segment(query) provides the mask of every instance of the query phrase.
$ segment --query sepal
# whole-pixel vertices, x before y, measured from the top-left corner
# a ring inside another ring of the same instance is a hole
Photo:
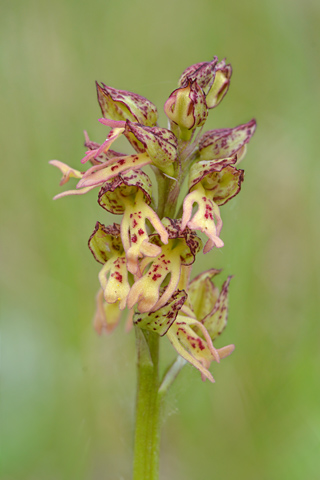
[[[142,313],[136,312],[133,317],[133,323],[143,329],[147,329],[157,333],[161,336],[165,335],[175,320],[187,297],[187,294],[183,291],[177,290],[172,296],[170,300],[162,307],[154,312]]]
[[[179,87],[183,87],[190,81],[196,81],[198,85],[202,88],[206,95],[210,90],[214,81],[215,75],[215,67],[219,59],[215,56],[211,62],[201,62],[193,65],[187,68],[182,74],[180,78],[178,83]]]
[[[249,122],[230,129],[219,129],[206,132],[201,138],[199,142],[199,146],[200,160],[206,160],[221,159],[233,156],[235,154],[237,154],[237,164],[243,158],[245,151],[245,145],[249,142],[255,131],[256,127],[256,121],[253,119]]]
[[[96,82],[98,100],[103,116],[113,120],[128,120],[149,126],[154,126],[157,122],[158,115],[156,106],[144,97],[128,91],[118,90],[101,83],[101,85]]]

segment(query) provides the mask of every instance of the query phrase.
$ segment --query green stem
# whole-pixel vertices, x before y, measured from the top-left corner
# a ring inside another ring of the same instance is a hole
[[[158,370],[159,362],[159,335],[155,333],[144,331],[136,327],[137,359],[137,371],[138,375],[137,388],[136,411],[135,442],[133,473],[133,480],[157,480],[159,477],[159,455],[160,433],[160,415],[161,399],[158,392],[159,388],[159,374]]]

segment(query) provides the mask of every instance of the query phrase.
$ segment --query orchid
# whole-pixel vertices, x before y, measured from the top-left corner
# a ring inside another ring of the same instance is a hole
[[[82,195],[98,188],[98,205],[109,214],[120,216],[119,222],[108,226],[97,222],[88,242],[89,248],[96,261],[102,265],[98,277],[101,286],[97,294],[94,327],[99,334],[103,332],[110,334],[120,322],[123,311],[128,310],[127,331],[134,325],[138,354],[138,379],[136,449],[134,467],[134,480],[157,478],[155,459],[159,448],[158,435],[152,435],[159,427],[160,401],[183,366],[188,362],[199,371],[202,379],[214,382],[210,364],[229,356],[235,348],[233,344],[218,348],[213,345],[227,324],[230,275],[219,290],[212,279],[221,271],[211,268],[192,279],[192,267],[203,246],[198,231],[207,237],[203,253],[225,246],[221,236],[223,222],[220,208],[240,193],[245,172],[237,167],[245,155],[248,143],[255,131],[256,123],[254,119],[237,127],[202,131],[211,110],[219,105],[228,91],[232,72],[231,65],[214,57],[211,61],[194,64],[184,70],[178,82],[178,86],[169,96],[163,108],[168,119],[168,129],[158,126],[158,110],[152,102],[137,94],[96,83],[98,100],[102,115],[99,121],[108,130],[100,143],[92,141],[85,131],[85,149],[80,171],[59,160],[49,162],[62,172],[61,186],[74,179],[77,183],[74,189],[64,191],[53,197],[56,199],[71,195]],[[167,337],[178,357],[160,380],[158,370],[160,337]],[[117,140],[122,137],[127,140],[131,153],[115,151]],[[184,179],[188,179],[188,190],[184,198],[180,198]]]

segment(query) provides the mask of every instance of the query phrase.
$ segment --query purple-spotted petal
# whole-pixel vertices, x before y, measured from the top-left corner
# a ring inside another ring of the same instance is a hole
[[[123,172],[124,172],[130,169],[134,170],[139,169],[151,163],[150,157],[146,154],[138,154],[136,155],[131,155],[123,157],[118,157],[111,165],[103,166],[104,164],[95,167],[91,167],[84,175],[82,179],[77,183],[77,188],[93,186],[99,186]]]
[[[199,146],[200,160],[206,160],[221,159],[233,156],[234,154],[239,152],[250,140],[256,129],[256,121],[253,119],[247,123],[234,128],[213,130],[207,132],[200,138]]]
[[[192,65],[185,70],[184,71],[181,76],[178,83],[179,87],[183,87],[187,84],[188,80],[192,81],[196,80],[199,86],[204,90],[205,94],[207,94],[211,87],[214,81],[215,75],[215,67],[218,61],[218,57],[214,57],[211,62],[203,62]]]
[[[114,256],[114,255],[123,254],[124,251],[122,246],[120,234],[120,225],[115,223],[113,225],[107,226],[104,225],[99,222],[97,222],[94,230],[89,239],[88,244],[89,248],[95,259],[97,261],[102,264],[104,264]]]
[[[98,159],[105,155],[114,141],[124,132],[124,128],[114,128],[114,129],[110,131],[108,136],[106,140],[96,149],[90,149],[87,151],[85,156],[81,161],[82,164],[86,163],[89,160],[93,160]]]
[[[137,94],[128,91],[118,90],[103,84],[100,85],[96,82],[98,100],[103,116],[109,119],[119,121],[128,120],[149,126],[154,126],[157,122],[158,113],[155,105],[145,98]]]
[[[231,165],[236,163],[236,154],[235,156],[219,160],[205,161],[201,161],[193,165],[190,170],[189,177],[189,192],[196,188],[200,188],[200,183],[205,191],[205,195],[211,199],[215,203],[220,206],[225,204],[232,198],[238,194],[241,188],[241,185],[244,179],[244,171],[240,169],[237,169]]]
[[[230,281],[232,277],[230,275],[223,285],[221,291],[213,307],[201,321],[209,333],[212,340],[213,340],[219,335],[220,335],[226,326],[227,322],[228,314],[228,293]]]
[[[177,140],[174,134],[170,131],[164,128],[154,127],[148,127],[127,121],[125,131],[124,133],[127,138],[136,151],[140,153],[146,152],[152,160],[152,164],[169,175],[173,175],[174,169],[172,164],[176,161],[177,155]]]
[[[116,214],[123,214],[125,210],[126,198],[130,198],[138,192],[138,190],[142,190],[144,201],[149,205],[151,202],[152,186],[151,181],[147,174],[140,170],[128,170],[107,182],[101,187],[98,198],[98,203],[105,209],[111,213]]]
[[[134,324],[141,328],[150,330],[157,333],[161,336],[165,335],[175,320],[187,297],[186,293],[183,291],[177,290],[172,296],[170,300],[162,307],[154,312],[142,313],[135,313],[133,319]]]
[[[213,309],[219,296],[219,290],[214,284],[211,280],[214,276],[218,274],[221,270],[214,269],[210,269],[200,274],[191,281],[189,285],[188,292],[188,298],[193,311],[196,317],[201,322]]]
[[[207,378],[214,383],[214,379],[208,369],[212,361],[220,361],[219,353],[213,346],[209,334],[201,323],[194,319],[186,316],[178,315],[176,320],[167,333],[167,335],[170,341],[179,354],[199,370],[204,378]],[[200,328],[203,337],[199,336],[193,329],[195,326]]]

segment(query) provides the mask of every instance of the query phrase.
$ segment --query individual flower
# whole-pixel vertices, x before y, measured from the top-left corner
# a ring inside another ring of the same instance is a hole
[[[136,280],[130,291],[127,302],[128,308],[132,308],[137,302],[139,312],[143,313],[157,310],[165,305],[170,299],[177,288],[180,278],[182,265],[190,265],[194,262],[196,253],[201,249],[201,241],[193,232],[188,229],[181,231],[179,220],[166,219],[163,222],[166,226],[169,237],[168,243],[164,246],[158,234],[152,234],[149,238],[150,242],[161,247],[161,253],[154,258],[144,257],[140,263],[140,269],[142,276]]]
[[[225,327],[227,322],[228,308],[228,289],[231,277],[222,285],[221,293],[211,280],[220,270],[211,269],[199,275],[190,282],[188,289],[188,298],[187,303],[189,307],[182,306],[177,316],[175,321],[167,332],[167,336],[174,347],[181,356],[200,371],[203,379],[207,378],[214,383],[212,375],[208,370],[212,361],[219,361],[232,353],[234,349],[234,345],[229,345],[216,350],[211,342],[221,334]]]
[[[145,98],[137,94],[131,92],[115,89],[102,83],[101,86],[96,82],[98,100],[102,113],[103,117],[113,120],[129,120],[133,122],[137,122],[143,125],[150,126],[156,125],[158,116],[157,109],[155,105]]]
[[[184,71],[179,80],[179,87],[185,86],[189,81],[196,81],[203,91],[206,99],[206,104],[209,109],[216,107],[221,101],[227,92],[229,87],[232,70],[230,63],[227,65],[223,59],[219,64],[217,59],[219,58],[215,57],[211,62],[203,62],[195,64],[189,67]]]
[[[181,222],[181,228],[183,229],[187,226],[191,229],[198,229],[209,238],[204,248],[204,253],[208,252],[215,246],[220,248],[224,245],[219,236],[221,232],[222,222],[219,206],[224,204],[236,195],[240,190],[244,175],[243,170],[238,170],[232,166],[236,161],[236,154],[235,156],[215,161],[201,161],[193,165],[190,170],[189,177],[189,193],[185,198],[183,204],[183,214]],[[195,202],[199,206],[197,211],[193,216],[193,206]]]
[[[237,164],[242,160],[246,152],[246,145],[250,140],[256,129],[256,122],[254,118],[251,121],[233,128],[210,130],[202,135],[199,142],[199,148],[200,160],[210,160],[227,158],[237,154]]]
[[[167,116],[172,123],[179,126],[182,134],[182,138],[189,140],[191,136],[191,134],[195,127],[199,127],[204,125],[208,114],[205,95],[202,89],[195,80],[191,81],[188,79],[185,85],[173,91],[164,105],[164,110]]]
[[[114,223],[113,225],[107,227],[97,221],[94,231],[89,239],[88,245],[94,257],[99,263],[103,264],[103,267],[99,274],[99,279],[106,302],[112,304],[119,301],[119,309],[122,310],[125,308],[128,294],[130,289],[126,264],[125,252],[122,245],[120,234],[120,226]],[[101,308],[97,322],[101,324]]]
[[[154,257],[161,253],[161,247],[154,244],[150,243],[145,220],[149,220],[165,245],[168,241],[168,234],[154,210],[150,207],[152,186],[150,179],[144,172],[130,170],[125,173],[119,175],[112,180],[106,183],[101,189],[99,193],[98,201],[101,206],[108,211],[115,214],[123,214],[121,225],[121,237],[127,260],[127,267],[130,273],[136,274],[138,270],[138,259],[143,256]]]

